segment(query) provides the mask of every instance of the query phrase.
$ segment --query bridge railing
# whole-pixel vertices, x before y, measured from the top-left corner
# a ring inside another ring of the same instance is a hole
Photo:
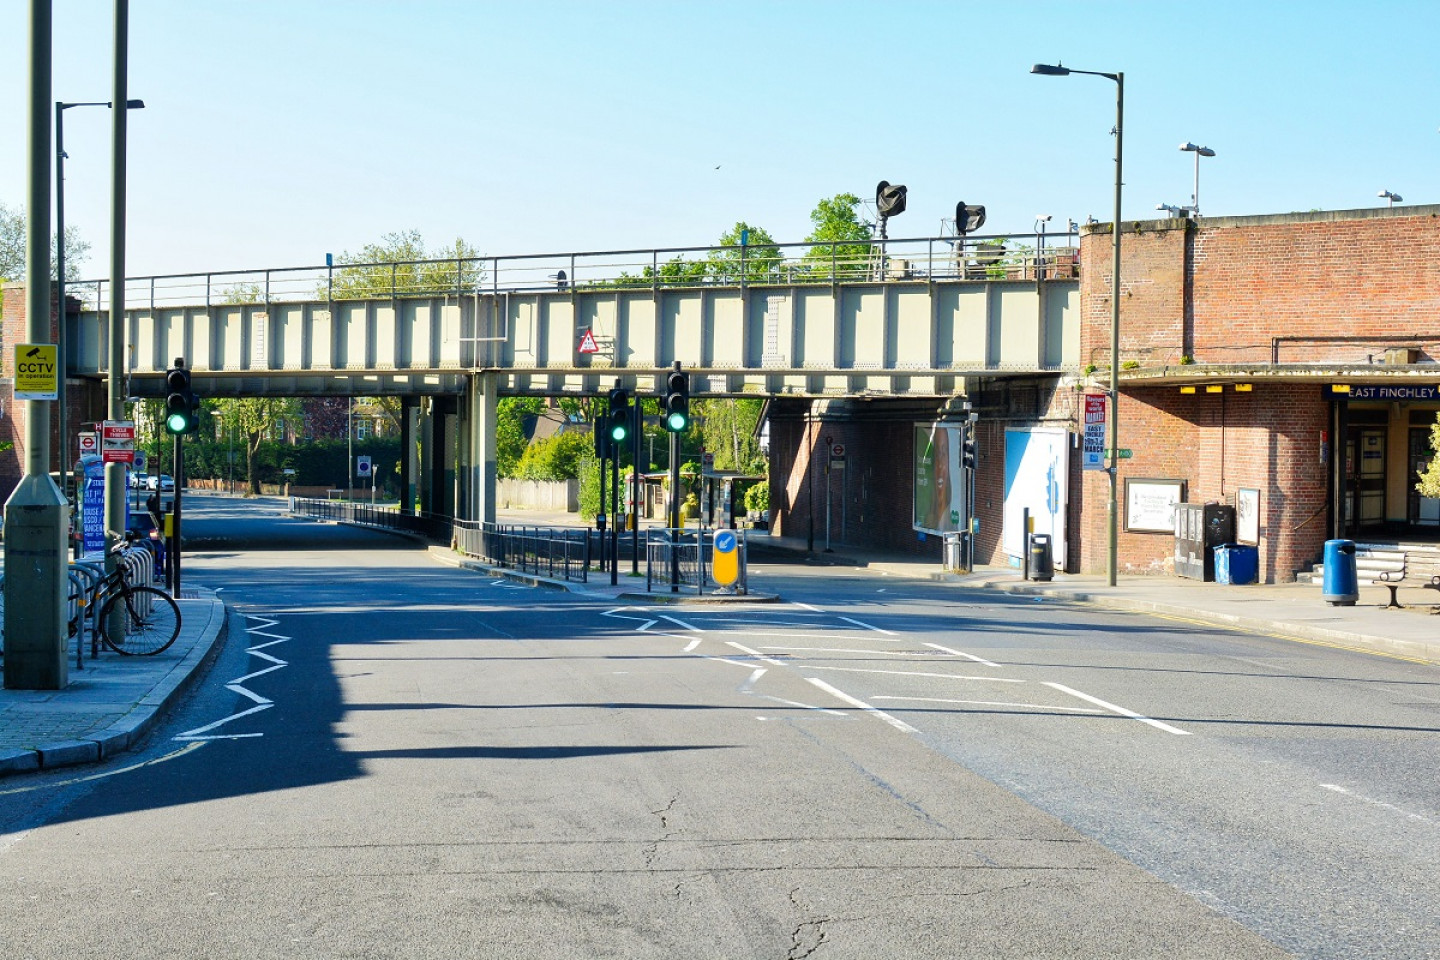
[[[763,244],[453,258],[252,269],[134,277],[126,280],[125,299],[128,308],[272,303],[326,300],[389,299],[480,296],[531,291],[824,284],[914,280],[928,281],[1072,279],[1079,274],[1078,235],[999,234],[985,236],[914,238],[827,243]],[[67,282],[67,292],[92,309],[108,305],[107,279]]]

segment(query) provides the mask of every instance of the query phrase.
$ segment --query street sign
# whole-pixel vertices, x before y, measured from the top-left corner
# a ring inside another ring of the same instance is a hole
[[[99,451],[98,438],[96,433],[92,432],[83,432],[78,434],[78,452],[80,457],[97,455]]]
[[[1105,440],[1108,396],[1100,394],[1085,394],[1084,399],[1084,430],[1082,440],[1082,469],[1091,470],[1105,469]]]
[[[1129,448],[1119,448],[1117,451],[1117,455],[1118,459],[1129,459],[1133,457],[1133,450]]]
[[[57,348],[55,344],[16,344],[15,352],[14,398],[18,400],[44,400],[53,401],[58,398],[58,365]]]
[[[135,458],[134,444],[135,426],[133,421],[117,421],[107,420],[102,423],[101,440],[101,455],[103,463],[116,462],[132,464]]]
[[[594,354],[599,352],[599,347],[591,329],[586,329],[582,337],[577,351],[582,354]]]
[[[719,586],[726,587],[733,585],[738,578],[739,570],[738,539],[734,531],[722,530],[716,533],[713,540],[712,563],[712,577]]]
[[[356,468],[358,476],[362,478],[367,478],[371,476],[372,472],[372,464],[371,457],[367,456],[358,456]]]
[[[713,452],[707,451],[702,454],[702,475],[707,476],[714,476],[714,456]]]

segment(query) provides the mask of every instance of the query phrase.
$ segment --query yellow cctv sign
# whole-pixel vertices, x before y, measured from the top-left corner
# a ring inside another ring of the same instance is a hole
[[[14,395],[16,400],[46,400],[53,401],[58,398],[58,363],[57,348],[55,344],[18,344],[15,348],[15,366]]]

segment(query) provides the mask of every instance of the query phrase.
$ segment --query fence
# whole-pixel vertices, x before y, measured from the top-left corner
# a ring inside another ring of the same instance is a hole
[[[744,531],[736,531],[738,556],[738,578],[732,586],[722,587],[712,582],[708,560],[713,554],[715,536],[724,531],[704,530],[656,529],[650,531],[646,544],[646,592],[680,592],[684,589],[693,589],[698,596],[707,593],[734,593],[748,596],[746,539]]]
[[[592,545],[592,536],[595,532],[585,528],[538,527],[518,525],[505,525],[472,521],[454,521],[452,542],[458,552],[500,566],[536,575],[563,579],[569,582],[587,582],[591,558],[599,555],[599,549]]]
[[[294,515],[332,521],[353,523],[417,535],[436,542],[449,541],[451,518],[439,515],[402,513],[396,506],[379,506],[349,501],[338,501],[291,497],[290,512]]]

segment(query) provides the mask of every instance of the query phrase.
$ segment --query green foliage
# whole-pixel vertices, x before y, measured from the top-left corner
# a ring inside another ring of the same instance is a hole
[[[519,476],[518,467],[527,445],[526,418],[542,412],[545,406],[544,399],[531,397],[507,397],[497,400],[497,475],[502,478],[513,478]]]
[[[449,247],[432,250],[427,248],[418,230],[385,234],[381,243],[367,244],[356,253],[346,252],[338,255],[331,283],[321,287],[317,294],[321,298],[329,296],[339,300],[456,294],[474,292],[484,280],[486,272],[478,251],[459,238]]]
[[[599,514],[600,504],[599,460],[593,455],[593,449],[582,457],[578,466],[579,491],[578,498],[579,514],[583,520],[592,521]]]
[[[594,441],[591,434],[577,431],[569,431],[531,442],[525,449],[518,464],[517,475],[522,479],[546,481],[558,481],[578,478],[582,462],[587,454],[593,457]]]
[[[23,281],[26,273],[28,220],[24,209],[13,210],[0,202],[0,280]],[[65,230],[65,254],[67,279],[79,276],[78,268],[87,257],[91,245],[81,238],[76,228],[72,226]],[[58,277],[55,238],[52,236],[49,254],[51,279]]]
[[[717,250],[712,251],[706,262],[707,273],[715,282],[725,284],[739,284],[743,278],[746,283],[772,282],[779,279],[783,258],[771,235],[765,229],[740,221],[717,240]],[[747,244],[741,248],[742,236]]]
[[[867,275],[870,252],[870,225],[860,219],[858,209],[862,200],[852,193],[842,193],[830,198],[821,200],[809,215],[814,228],[805,242],[827,244],[809,249],[804,256],[808,275],[813,279],[860,279]]]
[[[758,398],[714,398],[692,401],[695,415],[704,449],[714,454],[714,469],[753,475],[765,473],[766,462],[755,433],[765,402]]]
[[[749,487],[745,493],[744,501],[747,511],[756,512],[767,511],[770,507],[770,490],[768,481],[762,481]]]
[[[1437,422],[1431,426],[1429,445],[1429,451],[1430,459],[1425,469],[1418,474],[1418,481],[1415,488],[1422,496],[1432,498],[1440,498],[1440,456],[1435,456],[1435,451],[1440,450],[1440,415],[1437,415]]]
[[[1123,361],[1120,368],[1126,370],[1132,369],[1136,369],[1140,367],[1140,362],[1134,359]]]

